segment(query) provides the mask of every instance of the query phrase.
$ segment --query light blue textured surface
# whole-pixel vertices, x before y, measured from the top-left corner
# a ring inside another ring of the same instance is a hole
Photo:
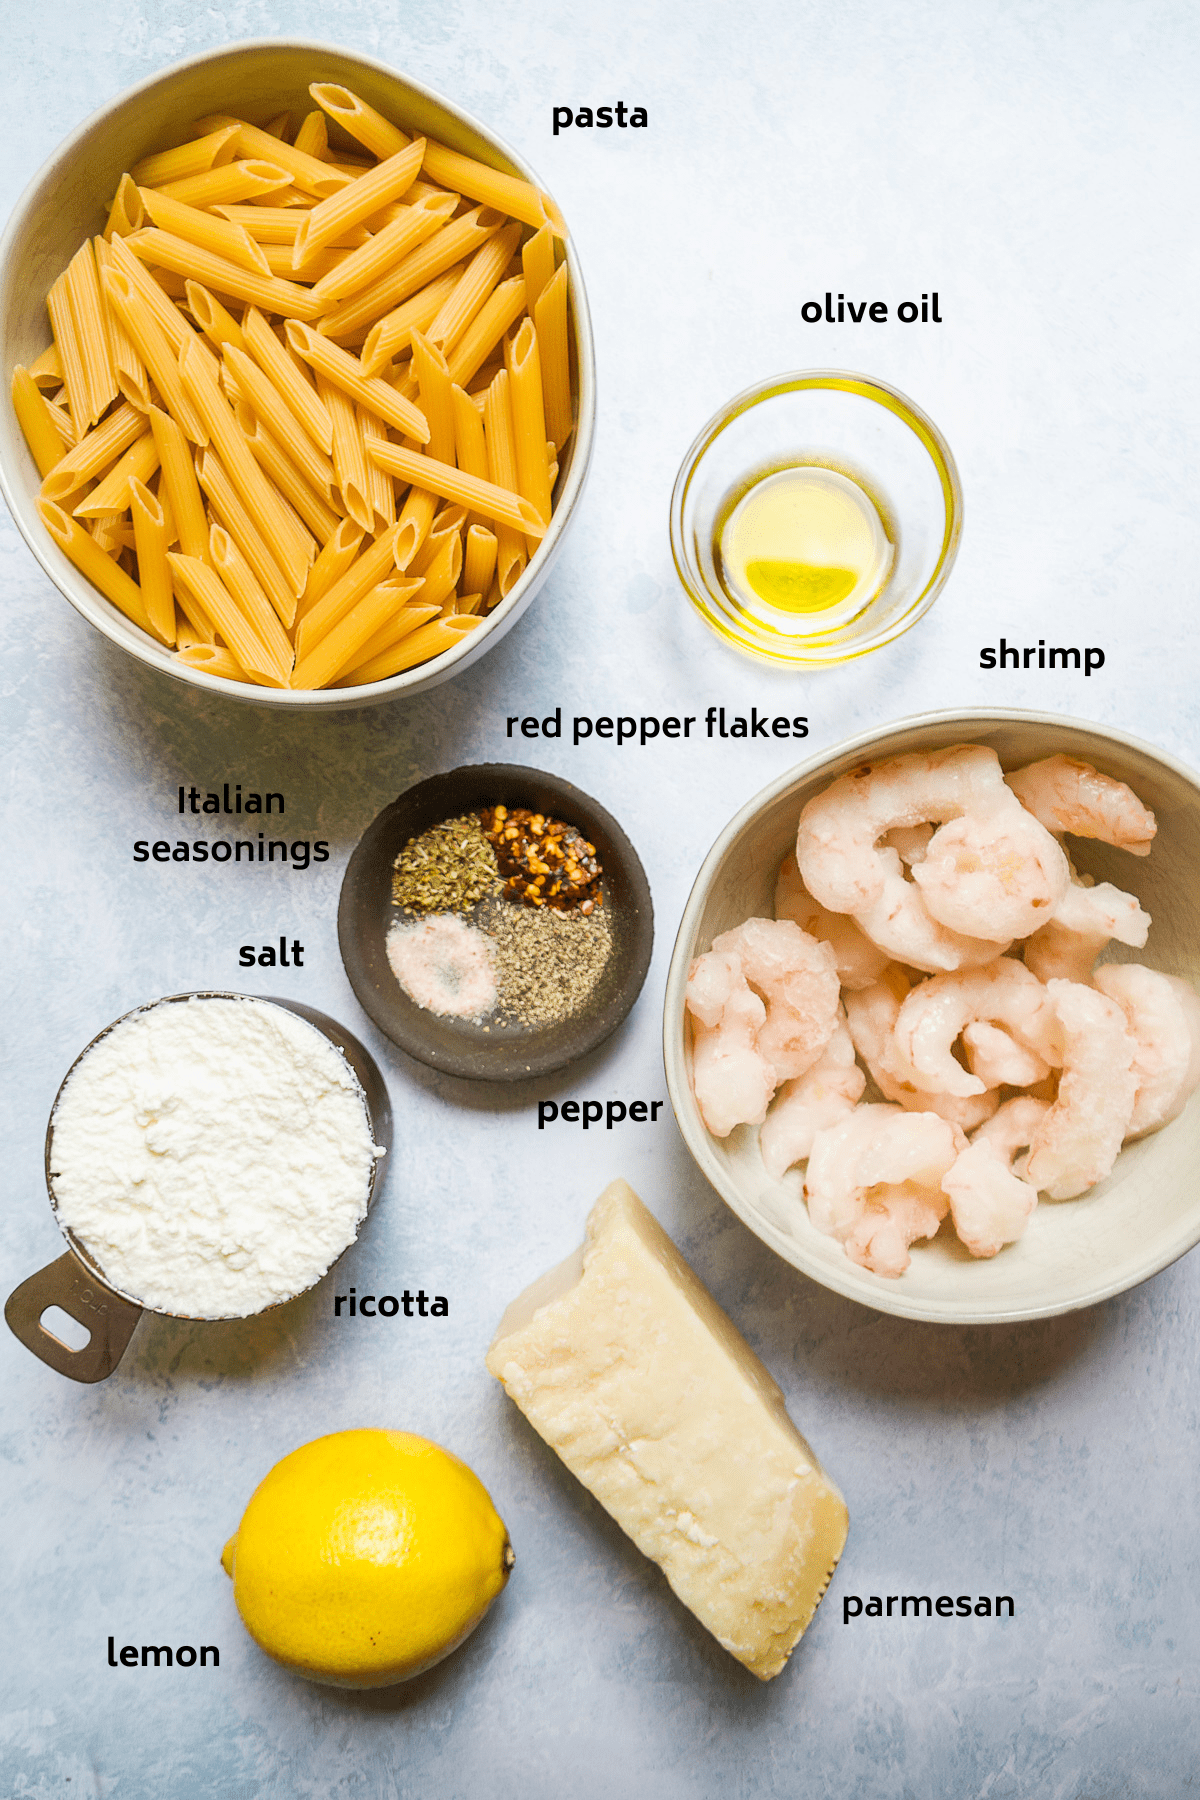
[[[228,6],[48,0],[20,11],[9,59],[24,100],[0,118],[5,211],[57,141],[114,92],[181,56],[242,36],[304,34],[371,52],[455,98],[527,154],[571,220],[587,277],[597,336],[600,410],[593,477],[560,564],[526,620],[467,676],[411,704],[301,720],[207,699],[138,669],[84,624],[42,577],[7,518],[0,522],[3,649],[5,1291],[61,1248],[41,1187],[44,1121],[59,1080],[84,1042],[125,1008],[183,987],[242,985],[237,945],[299,935],[308,966],[263,984],[328,1009],[373,1045],[393,1093],[399,1148],[389,1186],[337,1286],[446,1293],[449,1321],[334,1321],[328,1287],[259,1324],[198,1327],[147,1319],[116,1377],[91,1390],[69,1384],[1,1337],[6,1568],[0,1767],[5,1795],[195,1800],[267,1796],[836,1796],[838,1800],[1181,1798],[1196,1788],[1200,1620],[1196,1494],[1200,1259],[1193,1255],[1123,1300],[1047,1324],[969,1332],[907,1325],[830,1296],[773,1258],[695,1175],[672,1125],[537,1134],[538,1096],[663,1097],[659,1034],[663,977],[688,884],[723,820],[799,755],[787,744],[537,745],[504,740],[507,713],[806,711],[812,750],[899,715],[958,704],[1030,705],[1110,722],[1200,764],[1195,615],[1198,555],[1194,10],[1182,4],[798,4],[523,5],[510,0],[252,0]],[[763,1688],[726,1656],[512,1410],[481,1361],[504,1304],[577,1241],[591,1199],[614,1174],[631,1179],[768,1364],[850,1503],[852,1536],[828,1600],[785,1675]],[[464,1088],[409,1064],[368,1026],[342,974],[334,930],[339,877],[356,838],[382,804],[424,773],[484,759],[529,760],[576,780],[618,815],[643,856],[657,903],[658,949],[642,1000],[623,1031],[585,1066],[530,1093]],[[908,391],[947,434],[963,474],[968,524],[952,582],[923,626],[874,659],[810,681],[777,676],[727,654],[686,610],[668,558],[667,498],[683,450],[720,401],[761,376],[805,365],[859,367]],[[241,1629],[216,1557],[254,1486],[276,1458],[321,1431],[386,1424],[429,1434],[465,1457],[491,1488],[518,1550],[511,1587],[464,1650],[409,1687],[366,1698],[306,1686],[263,1659]],[[133,865],[132,839],[175,835],[177,785],[284,789],[290,835],[327,837],[332,861],[309,871]],[[841,1621],[843,1594],[1011,1593],[1015,1620]],[[798,305],[829,290],[895,301],[938,288],[943,326],[802,326]],[[1100,676],[979,671],[980,644],[1053,638],[1105,648]],[[107,1636],[121,1642],[219,1644],[219,1671],[106,1668]],[[648,106],[650,130],[550,134],[551,106],[617,101]]]

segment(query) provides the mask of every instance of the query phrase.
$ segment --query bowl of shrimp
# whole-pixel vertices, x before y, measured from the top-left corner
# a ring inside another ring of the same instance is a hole
[[[703,1173],[745,1224],[792,1265],[834,1291],[887,1313],[933,1322],[983,1324],[1045,1317],[1098,1303],[1155,1275],[1200,1241],[1200,1102],[1187,1103],[1200,1078],[1200,776],[1162,751],[1111,729],[1043,713],[984,711],[932,714],[859,737],[784,774],[733,817],[704,861],[683,915],[665,991],[664,1051],[669,1093],[686,1145]]]

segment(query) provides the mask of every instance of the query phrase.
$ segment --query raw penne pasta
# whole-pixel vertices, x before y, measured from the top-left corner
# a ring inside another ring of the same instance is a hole
[[[425,624],[439,617],[440,607],[422,605],[417,598],[407,604],[373,635],[339,671],[338,682],[343,682],[359,666],[369,662]]]
[[[503,224],[498,215],[475,210],[440,226],[427,241],[422,243],[371,285],[325,313],[319,322],[322,335],[347,338],[366,328],[479,247]]]
[[[61,359],[56,345],[52,344],[29,365],[28,372],[39,388],[58,389],[63,383]]]
[[[426,331],[457,284],[462,272],[462,265],[455,266],[435,279],[370,328],[360,355],[364,376],[380,375],[392,359],[411,347],[413,329]]]
[[[504,228],[472,257],[465,271],[429,328],[429,337],[447,356],[451,353],[499,282],[519,237],[520,227],[515,223]]]
[[[150,635],[154,635],[138,586],[115,561],[103,552],[84,528],[50,500],[43,498],[38,500],[38,511],[44,525],[71,562],[132,622]]]
[[[413,353],[412,366],[417,379],[420,405],[428,424],[427,450],[429,455],[447,463],[454,461],[455,427],[451,384],[445,356],[418,331],[414,331],[412,338]]]
[[[302,688],[320,688],[329,684],[383,625],[402,609],[421,584],[417,580],[377,586],[367,592],[337,626],[330,630],[295,668],[292,685]]]
[[[293,318],[316,319],[323,309],[310,290],[276,277],[253,273],[202,247],[161,229],[147,227],[123,240],[140,259],[151,265],[172,271],[182,279],[196,279],[218,291]]]
[[[349,519],[342,519],[314,563],[303,594],[298,604],[297,618],[302,618],[348,570],[358,553],[364,534],[363,529]]]
[[[547,223],[524,243],[521,251],[522,270],[526,285],[528,306],[531,312],[536,308],[537,301],[555,272],[554,234]]]
[[[241,202],[261,199],[270,202],[274,196],[291,186],[291,174],[276,163],[256,158],[249,158],[211,169],[206,172],[172,182],[158,184],[159,193],[198,208],[218,208],[238,206]]]
[[[423,443],[429,440],[429,427],[424,414],[389,385],[375,378],[364,378],[357,360],[298,320],[289,319],[286,326],[288,343],[313,369],[359,404],[399,430]]]
[[[295,238],[293,250],[293,269],[300,270],[312,252],[332,243],[342,230],[360,223],[383,206],[400,198],[411,185],[420,168],[424,152],[424,139],[418,139],[312,208],[302,222]]]
[[[141,596],[153,631],[168,645],[175,643],[175,605],[172,575],[167,559],[169,537],[165,512],[157,496],[135,475],[131,481],[131,508]]]
[[[306,209],[231,204],[217,206],[216,210],[231,221],[240,225],[260,244],[292,245],[307,214]],[[364,226],[358,225],[339,232],[327,248],[354,248],[368,241],[371,234]]]
[[[482,596],[490,588],[497,558],[497,539],[495,534],[480,524],[473,524],[467,529],[462,571],[462,583],[465,591]]]
[[[534,319],[540,356],[544,409],[547,434],[558,452],[564,446],[573,428],[569,365],[567,270],[565,262],[557,270],[534,305]]]
[[[187,281],[186,290],[189,309],[201,330],[219,352],[227,343],[240,351],[246,349],[241,326],[228,310],[199,282]]]
[[[47,297],[47,307],[62,368],[69,412],[76,431],[81,436],[94,421],[90,417],[90,396],[69,295],[68,275],[64,272],[52,286]]]
[[[66,453],[63,440],[50,414],[55,410],[41,393],[27,368],[19,365],[13,371],[11,392],[13,406],[27,444],[41,477],[45,478]]]
[[[173,148],[147,157],[135,164],[131,172],[132,178],[139,187],[160,187],[165,183],[201,173],[234,159],[238,134],[237,124],[231,121],[224,126]]]
[[[87,240],[72,259],[67,270],[68,295],[88,394],[88,420],[91,425],[99,420],[118,393],[104,311],[101,301],[94,251],[91,241]]]
[[[117,388],[127,401],[142,411],[148,411],[152,401],[147,369],[119,314],[113,306],[104,282],[104,272],[112,266],[112,253],[105,239],[97,236],[93,244],[99,277],[99,288]]]
[[[289,111],[285,111],[268,122],[264,129],[267,134],[278,139],[286,140],[290,131],[291,115]]]
[[[299,425],[327,456],[332,452],[332,422],[316,393],[304,363],[299,359],[294,361],[256,308],[249,308],[243,318],[242,327],[246,349],[270,379]]]
[[[411,140],[404,133],[346,87],[333,83],[316,82],[309,85],[309,93],[319,106],[351,136],[379,159],[387,159],[404,150]]]
[[[319,544],[325,545],[336,531],[341,520],[327,499],[310,487],[279,443],[243,401],[236,410],[237,421],[253,454],[267,475],[298,514]],[[297,438],[294,432],[285,441],[294,448]]]
[[[179,369],[177,357],[140,290],[136,289],[127,272],[114,264],[105,270],[104,279],[106,299],[120,319],[172,416],[176,418],[194,444],[205,445],[209,434],[199,411],[186,391]]]
[[[337,171],[327,164],[284,142],[267,131],[222,115],[214,115],[198,124],[216,129],[232,125],[237,127],[237,142],[239,150],[247,157],[264,159],[278,164],[291,174],[294,185],[305,193],[322,199],[348,183],[350,177]]]
[[[429,490],[411,486],[397,521],[396,560],[398,568],[407,572],[419,554],[430,533],[438,505],[438,497]]]
[[[332,271],[322,276],[313,286],[313,295],[326,303],[324,311],[334,302],[368,289],[389,271],[402,264],[407,256],[446,225],[453,213],[456,197],[437,195],[404,209],[402,214],[369,239],[367,243],[355,250]]]
[[[519,491],[542,519],[548,521],[551,513],[551,493],[545,451],[547,435],[544,410],[539,348],[536,328],[527,317],[513,339],[506,342],[505,348]]]
[[[104,233],[105,239],[111,242],[114,237],[124,236],[142,227],[144,220],[144,213],[136,184],[130,174],[126,173],[122,176],[110,207]]]
[[[485,400],[484,426],[489,468],[489,479],[495,484],[515,492],[518,483],[507,370],[500,370],[492,383]],[[501,598],[506,597],[522,574],[528,560],[524,537],[507,526],[497,524],[497,579]]]
[[[521,531],[529,537],[540,540],[547,528],[549,515],[540,516],[528,499],[463,472],[452,466],[390,442],[382,443],[372,442],[367,447],[368,455],[401,479]]]
[[[186,436],[178,421],[156,408],[150,408],[149,421],[161,462],[160,493],[165,489],[180,547],[185,554],[202,558],[208,553],[208,533],[201,494]]]
[[[455,616],[470,616],[479,614],[483,606],[484,596],[483,592],[478,592],[459,596],[455,600]]]
[[[369,501],[374,517],[373,531],[379,532],[395,524],[396,520],[394,484],[391,477],[376,463],[366,458],[366,467]],[[360,407],[356,409],[356,421],[364,446],[369,439],[386,440],[386,429],[376,417]]]
[[[243,228],[229,221],[150,188],[140,187],[139,193],[146,212],[157,227],[253,273],[269,276],[272,272],[262,250]]]
[[[290,443],[291,454],[297,468],[309,484],[327,500],[331,492],[335,478],[334,465],[312,442],[305,432],[296,432],[293,418],[284,401],[267,376],[249,356],[230,343],[224,346],[225,361],[232,367],[243,396],[256,414],[281,443]],[[319,395],[329,412],[325,397]]]
[[[196,475],[213,512],[237,543],[284,625],[289,627],[294,622],[297,599],[290,581],[281,568],[217,455],[210,449],[200,453],[196,459]],[[205,554],[211,554],[211,542],[206,540]]]
[[[196,641],[177,649],[174,660],[183,666],[201,671],[225,679],[246,683],[251,679],[230,652],[222,646],[200,641]]]
[[[302,282],[315,281],[326,274],[335,272],[352,252],[351,248],[332,246],[315,251],[306,262],[296,278]],[[265,243],[261,246],[272,275],[287,279],[292,278],[292,253],[290,245]]]
[[[489,479],[487,452],[482,415],[468,395],[459,386],[452,386],[451,391],[455,436],[455,460],[460,469],[483,480]]]
[[[452,382],[464,388],[525,309],[525,288],[523,278],[516,277],[506,281],[496,288],[470,324],[448,359]]]
[[[294,146],[297,150],[323,161],[329,161],[329,148],[325,115],[318,110],[307,114],[297,131],[293,140]]]
[[[125,402],[98,426],[81,438],[75,448],[67,453],[42,482],[41,496],[58,503],[106,470],[135,440],[150,429],[147,417]]]
[[[296,637],[297,658],[301,659],[348,614],[369,589],[380,584],[394,570],[397,526],[383,533],[351,565],[299,622]]]
[[[386,679],[457,647],[484,621],[477,617],[456,617],[449,620],[432,620],[368,662],[360,665],[346,677],[336,679],[331,686],[363,685]]]
[[[421,544],[419,550],[407,566],[406,573],[413,578],[423,577],[433,563],[453,538],[457,539],[459,535],[457,527],[448,526],[440,527],[436,518],[432,528]]]
[[[351,517],[366,531],[375,532],[374,515],[371,500],[367,459],[362,436],[358,428],[353,400],[318,371],[318,393],[330,416],[333,428],[333,465],[343,505]]]
[[[463,559],[462,538],[456,531],[447,535],[437,554],[424,570],[422,579],[421,598],[424,603],[441,606],[455,590],[462,571]]]
[[[287,674],[279,668],[267,647],[255,634],[236,602],[210,565],[193,558],[169,552],[169,562],[174,575],[195,596],[209,616],[232,654],[247,674],[264,685],[287,686]]]
[[[48,403],[48,417],[56,430],[60,433],[64,446],[69,450],[74,448],[78,441],[75,430],[65,403],[65,389],[59,389],[57,394],[50,396]]]
[[[146,306],[176,355],[188,338],[196,335],[142,261],[130,251],[124,238],[114,238],[110,241],[111,267],[122,272]]]
[[[430,140],[427,145],[422,169],[428,178],[446,188],[467,196],[533,227],[535,231],[548,221],[543,195],[527,181],[506,174]]]
[[[267,596],[232,536],[215,523],[209,533],[210,559],[214,568],[258,638],[263,643],[280,673],[290,678],[295,653]]]
[[[131,483],[135,478],[146,482],[159,466],[159,454],[153,435],[147,432],[136,440],[122,456],[115,466],[73,510],[74,516],[85,520],[103,517],[108,513],[122,514],[130,507]]]

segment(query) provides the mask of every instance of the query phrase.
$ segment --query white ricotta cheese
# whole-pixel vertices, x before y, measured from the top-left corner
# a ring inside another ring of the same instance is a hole
[[[353,1239],[366,1212],[373,1161],[384,1153],[373,1144],[362,1086],[344,1056],[316,1027],[282,1007],[249,998],[196,997],[150,1006],[119,1023],[82,1058],[63,1088],[52,1119],[51,1184],[56,1211],[114,1286],[152,1309],[201,1318],[245,1316],[302,1292],[319,1278]]]
[[[489,1351],[486,1364],[536,1429],[646,1555],[659,1564],[677,1595],[732,1654],[764,1681],[778,1673],[810,1621],[840,1557],[849,1526],[845,1502],[787,1416],[781,1390],[626,1182],[615,1181],[593,1207],[583,1248],[526,1290],[505,1313]]]

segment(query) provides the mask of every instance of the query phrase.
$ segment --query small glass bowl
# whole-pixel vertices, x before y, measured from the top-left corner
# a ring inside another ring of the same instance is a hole
[[[875,650],[911,627],[932,605],[951,571],[961,534],[963,510],[961,486],[953,456],[937,427],[905,395],[875,379],[844,371],[806,371],[773,378],[737,395],[706,424],[684,459],[672,494],[670,527],[673,561],[689,598],[709,627],[738,651],[775,665],[799,669],[831,666]],[[796,615],[796,630],[784,632],[752,617],[723,581],[713,539],[733,500],[768,473],[794,466],[828,467],[852,479],[874,502],[895,552],[885,584],[852,615]]]

